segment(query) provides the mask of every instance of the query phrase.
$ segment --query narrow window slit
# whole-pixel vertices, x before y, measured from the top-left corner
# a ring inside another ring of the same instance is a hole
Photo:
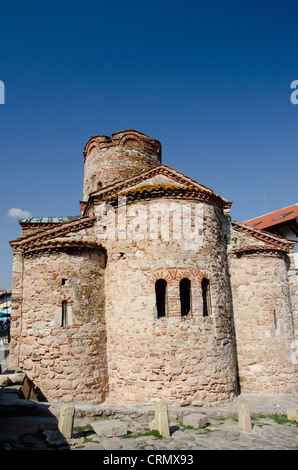
[[[179,285],[180,293],[181,317],[182,316],[186,316],[190,313],[191,309],[191,281],[186,278],[182,278]]]
[[[166,292],[167,282],[163,279],[158,279],[155,284],[156,302],[157,314],[157,318],[160,318],[166,316]]]
[[[203,278],[202,281],[201,285],[202,287],[203,307],[203,316],[210,316],[211,314],[211,301],[210,284],[209,280],[207,278]]]
[[[67,301],[63,301],[62,304],[62,309],[61,326],[63,327],[67,327],[68,325],[68,316]]]
[[[277,328],[277,320],[276,311],[274,308],[273,316],[274,322],[274,327],[276,331]]]

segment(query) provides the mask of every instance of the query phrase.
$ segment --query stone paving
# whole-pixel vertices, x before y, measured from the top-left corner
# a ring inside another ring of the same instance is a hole
[[[173,426],[170,438],[158,438],[154,436],[145,436],[146,430],[133,433],[123,437],[101,439],[91,431],[85,431],[85,437],[73,439],[70,443],[72,449],[99,450],[172,450],[186,450],[190,451],[195,450],[298,450],[297,429],[297,423],[286,422],[282,424],[278,424],[272,417],[258,417],[253,422],[253,428],[251,432],[238,431],[238,423],[235,418],[211,420],[207,427],[200,429],[190,429],[186,428],[182,425]]]
[[[291,422],[277,423],[273,417],[258,417],[253,420],[253,428],[251,432],[239,431],[236,419],[229,418],[225,419],[211,420],[207,427],[200,429],[189,429],[181,425],[171,426],[171,436],[167,438],[162,438],[152,435],[148,429],[136,429],[125,436],[105,438],[100,437],[92,430],[91,426],[75,427],[73,438],[69,439],[63,439],[59,437],[55,429],[49,430],[43,430],[43,426],[39,427],[37,431],[19,436],[16,440],[8,438],[0,443],[0,448],[4,450],[106,450],[127,450],[148,450],[157,451],[168,450],[172,451],[181,450],[193,451],[198,450],[298,450],[297,423]]]
[[[232,404],[222,407],[196,408],[195,412],[206,414],[208,423],[204,428],[196,429],[182,424],[183,416],[195,410],[187,407],[169,410],[171,436],[167,438],[162,438],[149,431],[149,423],[152,418],[152,410],[147,407],[136,409],[112,408],[97,406],[76,404],[76,412],[73,437],[69,439],[65,439],[58,435],[57,430],[59,411],[59,406],[55,405],[34,403],[29,400],[22,400],[16,397],[16,388],[11,390],[0,389],[0,450],[94,450],[122,452],[127,451],[148,451],[152,452],[169,451],[228,450],[298,450],[298,423],[287,419],[286,414],[287,406],[297,407],[296,401],[278,397],[238,397]],[[111,437],[99,437],[92,428],[92,423],[97,422],[101,419],[119,418],[128,425],[128,432],[125,436]],[[251,406],[252,426],[252,431],[248,432],[241,431],[238,427],[237,408],[242,399]]]

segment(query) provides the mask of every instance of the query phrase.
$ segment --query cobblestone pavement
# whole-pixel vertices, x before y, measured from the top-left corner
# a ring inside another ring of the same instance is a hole
[[[149,430],[149,424],[154,416],[154,406],[118,408],[105,405],[74,404],[76,409],[73,435],[72,439],[65,439],[58,435],[57,430],[61,404],[40,403],[22,399],[18,395],[19,386],[0,388],[0,450],[82,450],[123,451],[181,451],[214,450],[298,450],[298,422],[290,421],[286,418],[288,408],[297,408],[297,396],[240,396],[232,402],[224,406],[206,408],[190,407],[169,408],[170,432],[170,438],[163,438],[152,434]],[[92,423],[101,419],[109,419],[116,418],[127,423],[128,435],[106,438],[99,437],[92,428]],[[238,405],[243,402],[248,403],[251,410],[252,430],[248,432],[240,431],[238,425]],[[204,428],[196,429],[182,425],[183,416],[195,412],[205,414],[208,424]]]
[[[206,427],[202,429],[189,429],[182,425],[172,426],[170,438],[157,438],[151,435],[146,435],[146,430],[135,432],[124,437],[100,439],[92,430],[81,433],[82,437],[70,440],[71,449],[99,450],[172,450],[259,450],[298,450],[298,444],[297,423],[286,422],[282,423],[281,417],[273,417],[258,417],[253,419],[253,428],[251,432],[239,431],[237,419],[226,419],[210,420],[210,424]],[[276,418],[279,422],[275,421]]]
[[[57,419],[39,416],[22,416],[0,417],[0,427],[2,431],[0,435],[0,450],[98,450],[121,451],[137,450],[154,451],[171,451],[184,450],[188,451],[205,450],[298,450],[298,423],[287,420],[286,415],[276,415],[269,416],[261,415],[252,417],[252,432],[239,431],[237,418],[216,418],[208,419],[208,425],[200,429],[195,429],[188,426],[184,426],[181,422],[171,423],[171,434],[169,438],[163,438],[152,435],[147,426],[136,422],[126,421],[129,429],[128,434],[124,436],[105,438],[100,437],[92,430],[92,419],[80,418],[75,421],[73,439],[61,439],[57,432]]]
[[[113,451],[128,450],[148,450],[157,451],[168,450],[172,451],[179,450],[292,450],[298,450],[297,423],[293,422],[278,423],[274,420],[282,417],[255,417],[253,421],[253,428],[251,432],[239,431],[237,421],[231,418],[225,419],[211,420],[207,427],[200,429],[190,429],[178,424],[171,427],[171,436],[167,438],[160,438],[150,434],[149,429],[140,429],[121,437],[105,438],[98,437],[91,428],[91,426],[75,427],[73,438],[65,440],[60,438],[55,430],[42,430],[42,425],[36,432],[23,434],[16,440],[8,438],[5,442],[0,443],[1,449],[6,450],[44,450],[48,449],[57,450],[109,450]]]

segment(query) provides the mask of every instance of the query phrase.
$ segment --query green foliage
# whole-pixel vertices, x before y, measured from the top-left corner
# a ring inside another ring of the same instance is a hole
[[[271,415],[268,417],[272,419],[278,424],[293,424],[297,426],[298,426],[298,422],[293,420],[293,421],[288,419],[286,415],[280,415],[274,414],[276,415]]]
[[[189,430],[187,429],[191,430],[196,429],[193,426],[189,425],[185,425],[181,422],[179,422],[179,425],[180,431]]]
[[[147,436],[153,436],[157,439],[162,439],[162,435],[160,434],[158,430],[152,430],[142,433],[132,434],[128,434],[120,437],[123,439],[135,438]]]
[[[74,428],[74,433],[73,437],[76,438],[80,438],[81,436],[84,440],[84,443],[93,442],[99,442],[89,438],[90,435],[94,434],[94,431],[91,425],[87,425],[85,426],[79,426]]]

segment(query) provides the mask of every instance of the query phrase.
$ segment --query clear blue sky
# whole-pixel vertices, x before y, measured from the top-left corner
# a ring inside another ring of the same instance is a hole
[[[291,103],[291,82],[298,79],[298,4],[296,0],[204,1],[197,0],[103,1],[82,0],[22,1],[11,0],[0,4],[0,79],[5,85],[5,104],[0,106],[1,193],[0,204],[0,288],[7,289],[11,287],[12,254],[8,241],[21,235],[17,217],[7,217],[10,208],[18,208],[35,216],[77,215],[82,197],[83,171],[82,148],[92,134],[107,134],[133,127],[162,142],[164,163],[210,187],[218,194],[234,201],[231,214],[233,219],[243,221],[297,202],[297,180],[298,106]]]

